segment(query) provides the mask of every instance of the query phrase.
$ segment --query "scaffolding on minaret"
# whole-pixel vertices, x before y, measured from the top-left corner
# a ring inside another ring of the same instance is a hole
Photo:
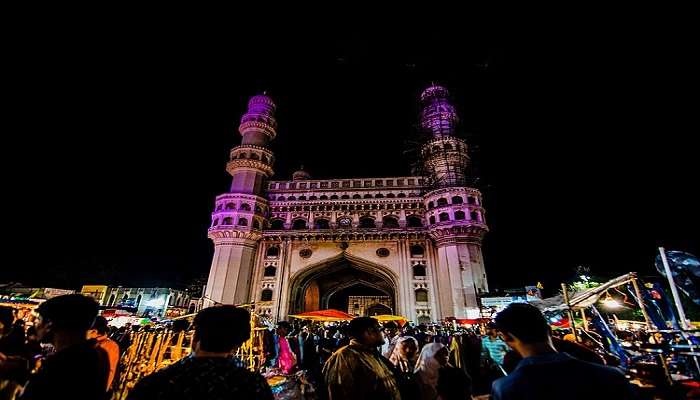
[[[457,186],[466,186],[473,182],[467,171],[469,164],[468,146],[459,128],[459,118],[455,109],[449,100],[449,92],[443,87],[433,83],[421,93],[421,103],[420,120],[416,126],[417,136],[416,140],[407,141],[405,154],[413,160],[412,174],[425,177],[427,186],[434,188]]]

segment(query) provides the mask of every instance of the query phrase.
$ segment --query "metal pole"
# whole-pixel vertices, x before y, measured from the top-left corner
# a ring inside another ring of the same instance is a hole
[[[574,319],[574,315],[573,311],[570,306],[568,292],[567,287],[565,283],[561,283],[563,293],[563,297],[565,302],[567,306],[569,320],[571,329],[576,341],[576,342],[580,342],[576,328]]]
[[[659,247],[660,256],[662,261],[671,290],[674,300],[679,316],[681,328],[683,330],[689,330],[685,314],[677,288],[673,278],[673,276],[663,247]]]
[[[647,331],[655,330],[653,326],[650,321],[643,299],[639,286],[637,279],[636,273],[632,272],[634,273],[630,273],[631,277],[631,281],[642,313],[647,327]]]
[[[589,330],[588,325],[584,307],[579,311],[581,311],[581,315],[583,323],[583,328],[586,332],[587,331]]]
[[[685,331],[689,329],[685,314],[677,288],[671,272],[670,266],[666,257],[665,250],[663,247],[659,247],[659,250],[661,258],[672,293],[679,316],[682,336],[689,344],[691,351],[695,351],[692,341],[688,337],[688,335]],[[696,369],[700,374],[700,362],[697,356],[692,357],[693,358]]]

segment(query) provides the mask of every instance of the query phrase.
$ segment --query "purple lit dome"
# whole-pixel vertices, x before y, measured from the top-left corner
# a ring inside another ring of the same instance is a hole
[[[421,101],[427,101],[431,99],[445,99],[449,97],[449,93],[447,89],[441,86],[434,84],[425,89],[421,95]]]
[[[303,164],[299,170],[293,173],[292,178],[294,181],[299,180],[307,180],[311,179],[311,175],[306,171],[304,169]]]
[[[264,93],[251,97],[248,103],[248,109],[256,109],[258,105],[266,105],[268,108],[275,109],[276,105],[272,99]]]

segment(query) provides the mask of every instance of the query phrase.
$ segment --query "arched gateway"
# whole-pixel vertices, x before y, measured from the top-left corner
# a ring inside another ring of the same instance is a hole
[[[396,294],[397,278],[394,273],[384,266],[344,253],[307,267],[293,275],[290,279],[288,313],[291,314],[332,308],[341,310],[354,315],[375,315],[377,310],[381,309],[385,313],[392,313],[397,303]]]

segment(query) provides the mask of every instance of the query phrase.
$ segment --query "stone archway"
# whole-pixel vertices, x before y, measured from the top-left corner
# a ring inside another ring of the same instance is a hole
[[[358,315],[367,315],[366,305],[385,302],[388,309],[395,309],[397,302],[397,279],[394,273],[386,267],[345,253],[323,261],[308,267],[294,275],[290,280],[289,291],[289,314],[332,308]],[[356,310],[350,302],[351,298],[355,301],[363,304]]]

